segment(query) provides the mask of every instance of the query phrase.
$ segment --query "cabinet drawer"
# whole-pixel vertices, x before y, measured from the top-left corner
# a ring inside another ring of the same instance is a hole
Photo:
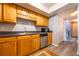
[[[8,42],[13,41],[17,40],[16,39],[16,37],[6,37],[4,38],[0,38],[0,43]]]
[[[19,39],[17,40],[23,39],[27,39],[31,38],[31,35],[27,36],[21,36],[17,37]]]
[[[34,34],[36,35],[32,35],[32,38],[40,38],[40,34]]]

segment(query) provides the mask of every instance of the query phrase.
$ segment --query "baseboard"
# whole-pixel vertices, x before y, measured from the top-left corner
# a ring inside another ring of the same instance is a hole
[[[77,50],[77,55],[79,55],[79,50]]]
[[[56,44],[51,44],[53,45],[57,47],[59,46]]]

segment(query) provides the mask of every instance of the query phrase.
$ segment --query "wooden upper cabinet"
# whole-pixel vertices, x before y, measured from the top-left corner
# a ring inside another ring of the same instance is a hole
[[[36,21],[37,18],[36,15],[37,17],[36,13],[24,8],[19,6],[17,6],[17,17],[18,17],[26,19],[33,21]]]
[[[48,26],[49,22],[49,18],[47,16],[46,21],[46,26]]]
[[[44,16],[42,16],[43,20],[42,18],[43,22],[43,26],[46,26],[46,20]]]
[[[37,13],[24,8],[11,3],[2,3],[4,4],[0,4],[0,22],[14,23],[16,23],[17,18],[16,20],[17,17],[29,20],[34,21],[36,21],[36,25],[39,26],[48,26],[48,18],[44,17],[44,16]]]
[[[3,21],[5,22],[16,23],[16,5],[15,4],[5,3],[3,5],[3,11],[2,9],[3,13]]]
[[[36,26],[48,26],[48,18],[42,15],[38,15],[36,24],[38,25]]]
[[[2,4],[0,2],[0,22],[2,22]]]
[[[46,17],[44,17],[44,25],[47,26],[48,26],[48,18]]]
[[[31,11],[29,11],[29,19],[35,21],[37,20],[37,14],[35,12]]]
[[[29,11],[26,9],[22,7],[18,6],[17,7],[17,17],[25,19],[29,19],[28,14]]]
[[[36,25],[39,26],[43,26],[43,20],[42,16],[38,14],[37,19]]]
[[[16,6],[16,11],[17,15],[20,14],[22,14],[22,8],[20,6]]]
[[[33,18],[33,20],[36,21],[37,19],[37,13],[33,12],[33,16],[32,14]]]
[[[53,36],[52,38],[52,32],[48,32],[48,45],[51,45],[52,44],[52,40]]]
[[[18,56],[25,56],[29,54],[30,52],[31,54],[31,36],[19,36],[18,39]]]
[[[16,41],[16,37],[8,37],[4,38],[0,38],[0,56],[16,56],[17,54],[17,48]]]

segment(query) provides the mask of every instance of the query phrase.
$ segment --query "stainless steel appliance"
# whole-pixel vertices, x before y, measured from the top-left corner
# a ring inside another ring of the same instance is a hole
[[[49,32],[49,28],[41,28],[41,32]]]
[[[41,33],[40,35],[41,37],[40,41],[41,39],[40,43],[41,41],[41,48],[43,48],[47,46],[48,44],[48,37],[47,33]]]

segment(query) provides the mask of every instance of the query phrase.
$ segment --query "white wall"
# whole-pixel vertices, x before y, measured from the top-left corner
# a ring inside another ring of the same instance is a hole
[[[78,37],[77,44],[78,44],[77,47],[78,45],[77,53],[79,56],[79,3],[78,5],[78,10],[77,8],[78,12]]]
[[[58,46],[59,43],[64,40],[64,22],[63,18],[59,15],[55,15],[57,16],[52,16],[49,20],[49,29],[54,32],[51,34],[53,34],[52,43],[53,45]]]
[[[34,24],[34,22],[22,19],[18,19],[16,24],[8,24],[0,23],[0,31],[40,31],[40,27],[36,27]]]

